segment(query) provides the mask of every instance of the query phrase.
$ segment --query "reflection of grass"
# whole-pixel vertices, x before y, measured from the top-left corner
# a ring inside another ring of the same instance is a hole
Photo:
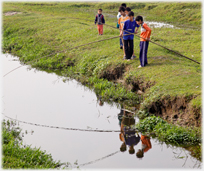
[[[39,149],[35,148],[31,148],[30,146],[23,147],[22,143],[21,130],[20,128],[16,126],[16,123],[8,121],[3,121],[2,126],[2,134],[3,140],[2,138],[3,144],[3,158],[2,165],[4,169],[11,169],[13,168],[18,169],[25,168],[23,169],[30,168],[36,169],[49,168],[54,168],[59,167],[60,162],[55,162],[52,158],[50,154],[47,154]]]
[[[111,17],[116,14],[121,3],[36,3],[3,3],[3,12],[10,11],[20,11],[24,14],[3,17],[3,49],[20,57],[21,61],[30,61],[55,52],[56,54],[46,58],[35,61],[32,66],[50,70],[61,69],[64,74],[75,78],[86,84],[90,84],[94,89],[98,93],[107,100],[111,98],[118,101],[130,99],[128,100],[139,101],[134,89],[129,86],[139,80],[145,91],[143,102],[140,107],[146,112],[153,103],[166,98],[172,99],[182,97],[188,100],[188,108],[196,110],[200,113],[201,103],[201,66],[176,55],[153,44],[149,44],[148,57],[149,66],[137,70],[139,63],[138,57],[139,53],[139,39],[135,37],[134,44],[134,48],[137,59],[128,62],[122,60],[123,56],[122,50],[119,49],[119,39],[114,39],[82,47],[57,54],[58,51],[94,41],[119,35],[119,31],[110,27],[104,26],[104,36],[97,36],[97,30],[94,21],[95,15],[99,6],[103,9],[107,25],[116,26],[116,18]],[[164,21],[178,25],[183,25],[180,29],[162,28],[152,28],[152,34],[151,39],[162,45],[167,47],[198,61],[201,62],[201,32],[197,31],[201,28],[201,3],[146,3],[127,3],[132,8],[136,15],[141,14],[149,21]],[[121,72],[116,79],[112,76],[118,72]],[[198,28],[197,30],[186,29],[192,26]],[[82,19],[69,19],[73,17]],[[146,86],[151,82],[151,86]],[[117,85],[112,83],[113,80]],[[105,15],[107,13],[112,15]]]

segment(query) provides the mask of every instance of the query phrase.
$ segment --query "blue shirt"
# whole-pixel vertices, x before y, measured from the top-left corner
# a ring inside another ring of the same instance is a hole
[[[140,26],[135,22],[137,21],[133,20],[132,23],[130,20],[126,20],[124,23],[124,25],[123,30],[125,30],[131,33],[134,33],[135,32],[135,28]],[[135,35],[131,35],[125,36],[124,35],[128,34],[130,33],[128,33],[124,31],[123,31],[123,39],[126,40],[133,40],[134,36]]]

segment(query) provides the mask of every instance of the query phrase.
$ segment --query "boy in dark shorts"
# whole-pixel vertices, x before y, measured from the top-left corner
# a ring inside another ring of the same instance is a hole
[[[126,15],[128,16],[128,14],[131,10],[131,8],[130,7],[126,7],[125,10]],[[133,47],[133,53],[131,59],[134,59],[136,57],[134,53],[134,44]],[[134,17],[133,18],[134,20]]]
[[[119,10],[121,14],[121,16],[118,20],[119,25],[120,33],[122,33],[123,25],[124,27],[124,22],[130,18],[125,14],[125,8],[124,7],[120,7]],[[123,45],[123,50],[124,56],[126,56],[125,53],[124,47]],[[122,44],[124,44],[123,40],[121,37],[122,41]]]
[[[120,35],[121,36],[123,36],[124,44],[125,51],[126,57],[123,58],[129,60],[130,60],[132,56],[133,52],[133,44],[134,34],[129,35],[127,34],[134,33],[136,34],[139,27],[139,26],[133,18],[134,16],[134,12],[130,11],[128,14],[129,18],[129,20],[127,20],[124,22],[123,31]],[[137,26],[137,30],[135,32],[135,29]]]

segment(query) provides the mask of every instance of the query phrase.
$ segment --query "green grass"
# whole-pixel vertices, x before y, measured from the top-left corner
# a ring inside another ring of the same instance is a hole
[[[201,132],[198,132],[201,130],[197,130],[190,128],[179,127],[172,124],[168,123],[159,117],[153,116],[149,116],[144,119],[137,124],[136,127],[139,131],[147,133],[154,133],[157,137],[159,140],[175,145],[193,145],[200,144],[201,142]]]
[[[47,152],[43,151],[39,148],[32,148],[29,146],[23,146],[23,144],[21,130],[16,124],[15,122],[7,120],[7,121],[3,120],[2,125],[2,139],[3,143],[2,147],[2,165],[4,169],[29,169],[27,168],[36,169],[41,169],[56,168],[60,166],[60,163],[53,160],[51,155],[46,153]]]
[[[3,16],[3,37],[2,46],[4,52],[9,52],[20,57],[20,61],[27,62],[34,60],[31,64],[34,67],[42,69],[55,71],[60,69],[62,74],[76,79],[93,89],[95,92],[105,100],[113,100],[119,102],[126,100],[126,104],[131,105],[138,102],[138,96],[135,91],[131,86],[138,83],[144,93],[140,99],[141,105],[140,107],[142,115],[149,115],[147,111],[152,104],[163,99],[185,98],[188,99],[188,108],[201,114],[201,66],[164,49],[154,44],[150,43],[148,51],[148,66],[137,70],[139,63],[138,57],[139,53],[139,39],[135,36],[134,43],[134,48],[137,59],[128,62],[122,60],[123,56],[122,50],[119,49],[119,38],[92,44],[75,49],[67,50],[69,48],[95,41],[119,35],[119,30],[104,25],[104,36],[97,36],[97,29],[93,22],[98,8],[102,8],[107,24],[116,26],[116,17],[120,3],[65,3],[59,2],[46,3],[34,2],[30,3],[3,3],[3,13],[10,11],[19,11],[23,13],[11,16]],[[175,2],[161,3],[151,3],[127,3],[132,9],[136,15],[143,15],[147,21],[161,21],[173,24],[179,28],[152,28],[151,40],[176,51],[193,59],[201,63],[201,3],[179,3]],[[49,55],[55,53],[49,57],[38,59],[44,56]],[[61,54],[57,52],[64,50]],[[119,72],[123,73],[116,76]]]

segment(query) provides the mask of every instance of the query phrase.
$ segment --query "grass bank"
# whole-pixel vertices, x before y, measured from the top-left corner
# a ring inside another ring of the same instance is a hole
[[[53,160],[51,155],[46,153],[47,152],[43,151],[39,148],[32,148],[29,146],[23,146],[23,144],[21,130],[16,124],[15,122],[7,120],[6,122],[5,119],[2,123],[2,139],[3,143],[2,147],[2,165],[3,169],[29,169],[27,168],[36,169],[46,169],[50,168],[55,169],[53,168],[58,168],[61,166],[60,162],[55,161]]]
[[[76,79],[95,90],[95,91],[102,100],[111,100],[125,104],[130,107],[135,106],[140,102],[140,109],[138,113],[141,119],[153,114],[162,118],[168,122],[175,125],[201,127],[201,66],[174,54],[151,43],[148,52],[148,66],[137,70],[139,63],[138,57],[139,53],[139,39],[135,37],[134,42],[134,48],[137,59],[130,61],[122,61],[123,54],[119,47],[119,38],[92,44],[75,49],[67,50],[66,49],[94,41],[103,39],[119,35],[119,30],[104,25],[104,36],[98,36],[96,27],[93,23],[98,7],[102,8],[107,24],[116,26],[116,16],[120,3],[49,3],[34,2],[30,3],[3,3],[3,13],[11,11],[23,12],[18,14],[10,16],[3,16],[3,51],[19,56],[20,60],[25,63],[34,60],[31,64],[34,68],[47,69],[55,71],[60,70],[62,74]],[[147,21],[164,21],[172,24],[180,28],[157,28],[152,27],[152,34],[151,39],[156,42],[200,62],[201,62],[201,3],[151,3],[127,3],[137,15],[143,15]],[[42,56],[53,54],[49,57],[41,58]]]

